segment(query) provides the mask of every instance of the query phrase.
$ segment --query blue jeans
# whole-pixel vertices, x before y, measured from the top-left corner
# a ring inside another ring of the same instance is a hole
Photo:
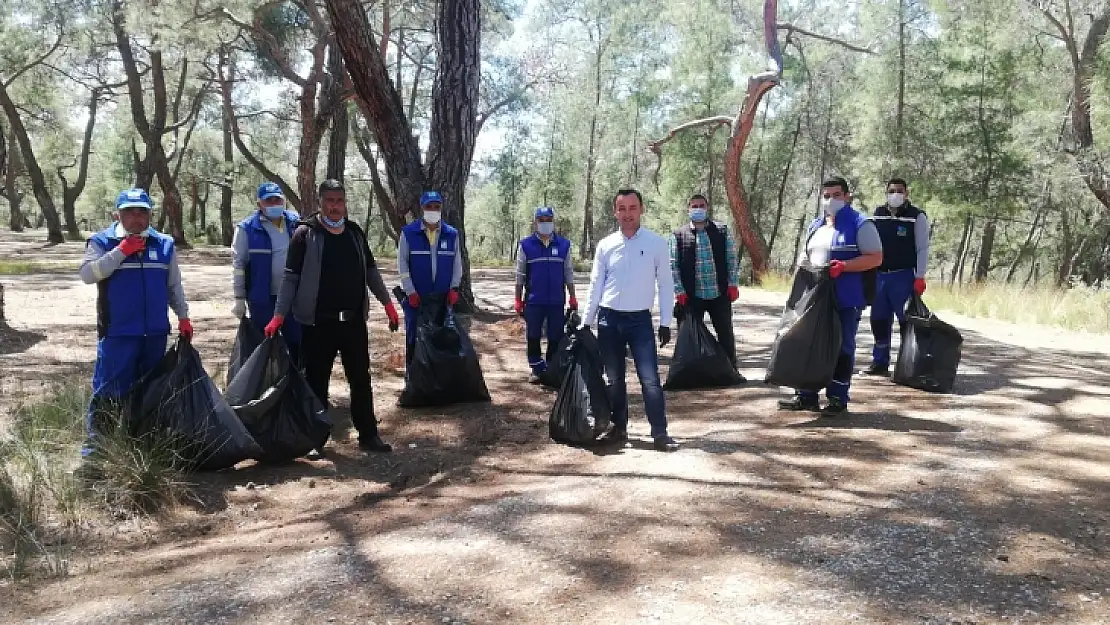
[[[654,329],[650,311],[623,312],[601,307],[598,318],[598,340],[608,384],[609,397],[612,410],[612,422],[616,428],[626,428],[628,420],[628,404],[625,378],[626,368],[626,347],[630,348],[642,389],[647,416],[651,429],[651,436],[655,438],[667,435],[667,421],[665,411],[665,398],[660,381]]]
[[[878,274],[876,296],[871,308],[870,322],[875,342],[873,350],[873,362],[878,365],[889,365],[892,340],[893,318],[898,318],[900,328],[904,326],[904,313],[907,303],[913,292],[915,273],[913,269]]]
[[[846,404],[849,402],[849,392],[854,365],[857,332],[862,313],[862,308],[843,308],[838,310],[841,325],[842,335],[841,351],[834,371],[833,380],[826,389],[827,398],[838,398]],[[800,397],[816,399],[817,393],[809,391],[799,391]]]
[[[247,300],[251,323],[264,335],[266,325],[272,320],[277,297],[271,295],[268,301],[261,301]],[[299,366],[300,360],[300,345],[302,341],[302,327],[291,315],[284,320],[281,330],[293,362]]]
[[[168,340],[167,334],[158,336],[106,337],[99,339],[97,347],[97,358],[95,363],[92,384],[93,397],[86,418],[86,427],[90,439],[95,436],[94,419],[94,408],[99,401],[121,399],[141,377],[155,368],[165,354]],[[82,451],[82,455],[88,455],[91,450],[87,444]]]
[[[546,361],[541,350],[541,339],[544,333],[546,323],[547,349],[546,356],[551,357],[564,335],[565,317],[565,312],[562,304],[551,305],[527,304],[524,310],[524,317],[526,325],[527,354],[529,365],[534,373],[540,373],[546,369]]]

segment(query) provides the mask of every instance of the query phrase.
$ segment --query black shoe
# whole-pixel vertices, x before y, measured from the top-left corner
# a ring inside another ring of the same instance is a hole
[[[531,373],[528,378],[528,384],[540,384],[542,380],[540,375],[536,373]]]
[[[828,405],[821,410],[821,416],[830,417],[847,416],[848,410],[846,403],[842,400],[833,396],[832,398],[829,398]]]
[[[615,427],[599,438],[598,442],[602,444],[609,444],[624,443],[628,441],[628,434],[626,428],[621,428]]]
[[[360,437],[358,445],[361,450],[375,452],[387,453],[392,451],[392,446],[384,442],[377,434],[364,439]]]
[[[669,436],[663,435],[665,436],[655,437],[653,445],[655,450],[659,451],[668,452],[678,451],[679,445],[674,439]]]
[[[747,384],[748,382],[747,378],[741,373],[737,369],[738,383],[739,384]]]
[[[805,397],[800,395],[796,395],[790,399],[784,400],[779,400],[778,405],[780,410],[803,411],[818,412],[820,408],[816,397]]]
[[[873,364],[861,373],[864,375],[885,377],[889,377],[890,373],[888,364],[873,363]]]
[[[326,458],[326,454],[322,448],[313,449],[313,450],[306,454],[305,458],[310,461],[317,461],[322,460]]]

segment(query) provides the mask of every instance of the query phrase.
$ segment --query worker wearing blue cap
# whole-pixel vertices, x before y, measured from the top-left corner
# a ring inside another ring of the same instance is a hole
[[[454,306],[458,300],[458,288],[462,279],[462,261],[457,230],[450,225],[441,223],[443,198],[438,191],[426,191],[420,197],[422,217],[402,228],[398,249],[398,270],[407,299],[402,304],[405,316],[406,342],[406,362],[411,359],[417,318],[416,312],[420,307],[421,298],[433,294],[446,294],[448,304]]]
[[[516,264],[515,311],[525,318],[528,362],[531,370],[529,382],[537,384],[564,333],[565,315],[564,306],[577,311],[578,305],[575,295],[573,265],[570,259],[571,244],[569,240],[555,233],[554,210],[550,207],[539,207],[534,212],[534,233],[520,241]],[[541,349],[541,339],[546,329],[547,342],[546,360]],[[564,297],[569,293],[569,301]]]
[[[190,340],[193,332],[176,257],[174,238],[158,232],[150,226],[153,204],[146,190],[135,188],[121,192],[116,202],[116,221],[87,240],[85,258],[78,272],[84,283],[97,285],[97,354],[92,381],[94,406],[101,401],[118,399],[128,392],[138,379],[153,369],[164,356],[171,328],[167,310],[172,307],[177,317],[179,334]],[[91,407],[87,422],[91,442],[96,434]],[[87,445],[83,453],[88,454],[93,447]]]
[[[299,221],[299,215],[286,207],[284,195],[280,186],[273,182],[263,182],[256,191],[257,211],[237,225],[232,242],[232,283],[235,302],[231,312],[238,318],[243,318],[249,308],[251,323],[262,333],[272,319],[277,298],[283,280],[290,241]],[[295,319],[288,319],[282,327],[283,334],[294,362],[299,362],[299,348],[301,341],[301,328]]]

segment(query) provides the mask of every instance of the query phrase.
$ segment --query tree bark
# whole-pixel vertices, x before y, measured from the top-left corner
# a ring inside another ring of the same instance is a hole
[[[982,282],[987,278],[990,270],[997,229],[997,220],[993,219],[989,219],[984,227],[981,243],[975,268],[974,278],[976,282]]]
[[[906,57],[906,39],[905,0],[899,0],[898,13],[899,24],[898,45],[898,90],[895,119],[895,155],[900,166],[902,161],[904,112],[905,108],[905,79]]]
[[[63,213],[65,221],[66,234],[72,241],[78,241],[83,238],[77,223],[75,215],[75,205],[86,184],[93,136],[100,95],[99,89],[94,88],[91,94],[88,109],[88,117],[83,137],[78,167],[78,177],[71,188],[63,173],[63,169],[59,167],[57,174],[62,184],[63,192]]]
[[[780,182],[777,198],[777,209],[768,243],[767,252],[769,258],[772,254],[779,230],[781,219],[784,209],[785,192],[789,177],[797,144],[801,130],[801,124],[802,116],[798,115],[794,132],[792,134],[791,146],[787,157],[787,161]]]
[[[962,284],[964,272],[967,256],[971,246],[971,241],[974,229],[974,218],[969,214],[965,216],[965,221],[963,233],[956,255],[956,265],[953,269],[952,280],[954,284]]]
[[[18,188],[18,177],[22,170],[22,160],[19,147],[10,132],[6,139],[8,157],[5,170],[5,193],[9,206],[10,220],[9,227],[12,232],[24,232],[26,219],[21,209],[23,194]]]
[[[11,133],[17,142],[27,173],[32,185],[32,189],[48,228],[48,242],[57,244],[65,240],[55,203],[47,185],[45,177],[34,153],[32,144],[17,107],[10,97],[6,86],[0,80],[0,103],[8,119]]]

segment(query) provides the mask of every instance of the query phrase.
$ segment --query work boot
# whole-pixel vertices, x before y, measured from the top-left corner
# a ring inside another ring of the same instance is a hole
[[[361,450],[365,451],[387,453],[392,452],[392,446],[382,440],[379,435],[375,434],[364,438],[360,436],[358,445]]]
[[[816,412],[820,410],[817,398],[815,397],[797,394],[790,399],[779,400],[778,405],[780,410],[799,411],[805,411]]]
[[[679,445],[671,436],[663,435],[665,436],[655,437],[653,445],[655,450],[659,451],[668,452],[678,451]]]
[[[835,397],[830,397],[827,406],[821,410],[821,416],[826,417],[832,417],[847,416],[848,410],[846,403],[842,399]]]
[[[624,443],[628,441],[627,427],[618,427],[614,426],[611,430],[599,438],[598,442],[602,444],[611,444]]]
[[[890,373],[888,364],[872,363],[867,369],[862,372],[864,375],[882,377],[889,377]]]
[[[538,384],[542,382],[540,375],[534,372],[531,372],[528,378],[528,384]]]

